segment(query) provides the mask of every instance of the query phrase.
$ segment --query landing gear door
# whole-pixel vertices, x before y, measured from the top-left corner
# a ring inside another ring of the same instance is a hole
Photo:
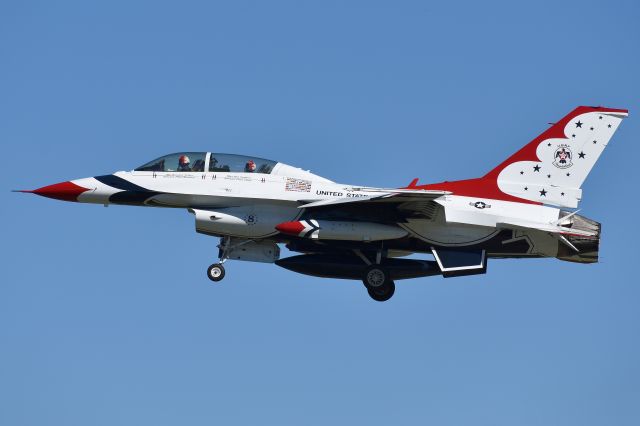
[[[482,274],[486,273],[487,265],[486,250],[472,250],[438,249],[432,248],[433,255],[445,278],[450,277],[469,275]]]

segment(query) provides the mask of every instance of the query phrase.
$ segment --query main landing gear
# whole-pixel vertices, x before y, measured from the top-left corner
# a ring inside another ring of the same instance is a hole
[[[389,300],[393,295],[395,291],[395,283],[391,280],[387,271],[379,265],[372,265],[367,268],[363,278],[363,283],[370,297],[374,300],[381,302]]]
[[[388,271],[381,265],[381,253],[380,251],[376,257],[376,263],[372,264],[367,257],[362,254],[363,253],[356,249],[356,254],[364,260],[368,265],[368,266],[364,273],[362,281],[369,295],[373,300],[381,302],[387,301],[394,295],[395,289],[395,283],[391,278]]]

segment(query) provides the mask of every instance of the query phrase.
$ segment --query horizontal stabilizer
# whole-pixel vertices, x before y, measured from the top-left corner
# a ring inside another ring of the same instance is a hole
[[[500,228],[526,230],[536,230],[564,236],[573,236],[585,238],[589,238],[591,237],[596,238],[599,232],[595,231],[582,230],[568,227],[553,223],[545,224],[524,221],[512,220],[512,221],[497,223],[495,227]]]

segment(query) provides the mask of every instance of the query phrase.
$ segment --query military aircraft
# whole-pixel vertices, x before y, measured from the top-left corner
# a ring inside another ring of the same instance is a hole
[[[419,185],[417,178],[403,188],[378,188],[337,183],[296,167],[258,157],[210,152],[183,152],[160,157],[133,170],[63,182],[26,192],[61,200],[88,203],[183,208],[194,215],[196,232],[220,238],[218,260],[208,268],[207,275],[215,283],[225,277],[224,262],[229,259],[273,263],[295,272],[321,277],[361,280],[371,298],[384,302],[394,296],[396,280],[437,275],[448,277],[486,273],[488,259],[553,257],[570,262],[593,263],[598,261],[600,223],[577,214],[576,208],[582,197],[581,185],[629,111],[622,109],[579,106],[485,175],[480,178]],[[300,255],[280,259],[279,243]],[[433,260],[402,259],[413,253],[433,255]]]

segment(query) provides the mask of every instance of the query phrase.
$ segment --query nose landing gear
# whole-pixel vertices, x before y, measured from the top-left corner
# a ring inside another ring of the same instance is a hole
[[[225,237],[220,239],[220,244],[217,246],[219,250],[219,262],[213,264],[208,267],[207,272],[207,276],[210,280],[214,282],[218,282],[222,280],[225,276],[225,269],[223,263],[227,260],[228,256],[229,238]]]
[[[207,275],[210,280],[214,282],[218,282],[222,280],[224,278],[225,274],[225,270],[222,264],[223,263],[217,263],[209,266],[207,270]]]

